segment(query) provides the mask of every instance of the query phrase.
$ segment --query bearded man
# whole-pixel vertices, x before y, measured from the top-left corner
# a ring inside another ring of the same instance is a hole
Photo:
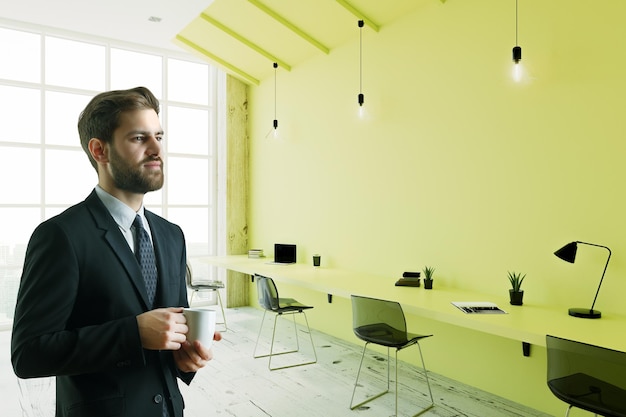
[[[159,118],[159,102],[147,88],[139,87],[128,90],[110,91],[95,96],[80,115],[78,125],[81,144],[98,176],[98,182],[92,193],[83,201],[39,225],[33,233],[28,244],[15,312],[11,346],[12,365],[19,378],[56,376],[56,416],[72,416],[183,417],[184,403],[176,379],[190,384],[196,372],[212,359],[212,351],[197,341],[191,343],[186,339],[187,327],[182,308],[188,306],[185,276],[187,263],[184,235],[180,228],[144,208],[144,194],[162,188],[164,180],[162,145],[164,135]],[[214,340],[222,337],[216,332]]]

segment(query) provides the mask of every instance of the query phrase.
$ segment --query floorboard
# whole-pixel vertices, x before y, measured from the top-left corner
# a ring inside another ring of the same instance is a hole
[[[344,416],[363,417],[394,416],[394,392],[387,394],[353,411],[348,408],[362,351],[362,345],[353,344],[316,331],[312,332],[318,359],[317,364],[274,371],[269,371],[267,358],[253,359],[252,355],[262,316],[262,311],[247,307],[227,310],[229,330],[224,335],[224,339],[214,346],[215,358],[211,366],[199,372],[192,386],[180,386],[186,397],[186,417],[204,417],[208,415],[246,417],[282,417],[289,416],[326,417]],[[436,407],[421,415],[429,417],[451,417],[455,416],[478,417],[548,417],[548,415],[430,372],[429,377]],[[430,403],[421,369],[401,361],[399,372],[399,416],[412,415]],[[362,381],[356,393],[358,401],[386,388],[386,356],[369,350],[363,364]],[[302,354],[285,355],[281,360],[307,360],[313,355],[308,336],[298,319],[299,342]],[[292,324],[285,319],[279,319],[277,330],[277,344],[283,348],[295,345]],[[267,348],[271,337],[273,316],[268,314],[261,336],[259,349]],[[400,354],[419,354],[413,346]]]
[[[312,332],[318,363],[269,372],[267,358],[253,359],[253,353],[263,312],[251,307],[227,309],[228,331],[223,334],[223,340],[213,346],[214,360],[204,369],[199,372],[190,386],[180,384],[186,403],[185,417],[223,416],[228,417],[286,417],[290,416],[317,417],[382,417],[394,415],[394,382],[391,392],[353,411],[348,408],[362,351],[362,345],[353,344],[316,331]],[[549,417],[548,415],[449,379],[429,371],[429,376],[436,406],[422,415],[428,417]],[[402,362],[399,371],[399,416],[411,416],[429,403],[425,380],[420,368]],[[0,389],[3,399],[3,417],[22,417],[17,381],[11,369],[9,352],[10,332],[0,332]],[[368,350],[363,364],[362,379],[356,393],[358,401],[386,388],[386,355]],[[298,319],[297,324],[300,353],[285,355],[275,358],[275,365],[313,358],[313,352],[306,329]],[[295,345],[293,322],[281,317],[278,321],[276,345],[282,350]],[[272,332],[273,314],[267,314],[259,343],[259,351],[268,350]],[[414,346],[402,352],[400,356],[419,353]],[[392,367],[392,380],[395,375]]]

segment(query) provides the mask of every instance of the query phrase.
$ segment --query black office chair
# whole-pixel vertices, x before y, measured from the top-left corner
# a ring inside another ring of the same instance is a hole
[[[259,303],[264,310],[263,318],[261,322],[253,355],[256,358],[269,357],[268,368],[272,370],[288,368],[316,363],[317,359],[315,348],[305,311],[314,307],[304,305],[293,299],[284,298],[280,298],[275,284],[272,278],[267,277],[260,275],[254,275],[257,285]],[[298,352],[300,351],[298,336],[298,331],[295,319],[295,314],[302,314],[304,317],[313,352],[314,360],[295,363],[276,367],[272,367],[272,358],[275,356]],[[286,351],[274,352],[274,344],[278,317],[284,315],[292,315],[296,342],[296,349]],[[273,330],[269,353],[257,355],[257,350],[266,315],[268,311],[276,314],[274,318]]]
[[[569,404],[565,416],[569,416],[570,409],[574,407],[608,417],[626,417],[626,353],[570,340],[548,335],[546,339],[547,345],[547,383],[549,388],[556,397]]]
[[[193,299],[195,293],[203,291],[211,291],[215,293],[222,316],[222,322],[215,322],[224,326],[220,331],[226,331],[228,330],[225,312],[219,290],[225,288],[223,282],[210,280],[208,281],[194,281],[192,270],[190,263],[188,261],[186,271],[186,286],[192,291],[189,302],[191,307]]]
[[[395,348],[395,415],[398,416],[398,351],[413,345],[418,345],[423,370],[431,401],[427,407],[419,411],[415,416],[422,414],[434,406],[434,401],[419,341],[433,335],[423,335],[408,333],[404,313],[399,303],[391,301],[352,295],[353,329],[356,336],[365,342],[364,348],[355,383],[351,400],[350,407],[353,410],[389,392],[390,380],[390,356],[389,352],[390,348]],[[375,344],[387,347],[387,389],[355,405],[354,399],[366,350],[369,343]]]

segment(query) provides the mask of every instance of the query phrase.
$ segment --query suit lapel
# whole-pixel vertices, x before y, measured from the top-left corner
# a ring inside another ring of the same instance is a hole
[[[95,192],[94,190],[85,201],[94,218],[97,228],[102,230],[104,239],[115,254],[126,271],[130,280],[136,291],[140,296],[145,309],[148,309],[148,298],[140,268],[136,259],[126,240],[120,231],[119,227],[110,214]]]

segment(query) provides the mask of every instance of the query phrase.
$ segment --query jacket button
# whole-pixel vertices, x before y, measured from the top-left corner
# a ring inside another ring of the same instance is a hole
[[[157,404],[161,403],[163,400],[163,399],[162,395],[158,394],[153,397],[153,401]]]
[[[126,360],[118,362],[117,361],[116,365],[118,368],[129,367],[131,365],[131,361],[129,360]]]

